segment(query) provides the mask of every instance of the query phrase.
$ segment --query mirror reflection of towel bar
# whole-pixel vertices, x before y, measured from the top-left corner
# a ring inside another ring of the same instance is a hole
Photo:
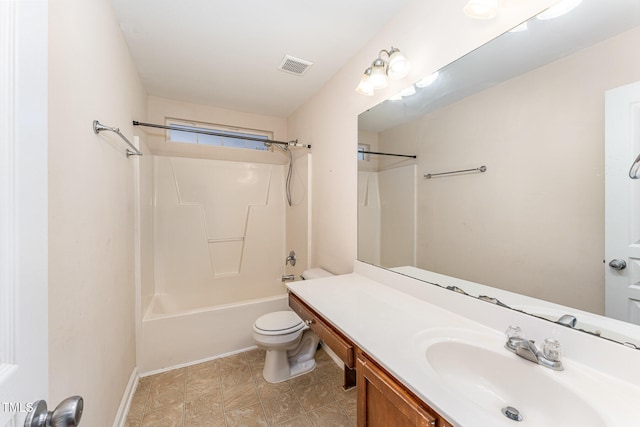
[[[478,172],[482,173],[486,172],[487,168],[487,167],[483,165],[482,167],[477,168],[461,170],[446,172],[430,174],[426,174],[425,173],[424,178],[429,179],[436,176],[453,174],[471,172]]]

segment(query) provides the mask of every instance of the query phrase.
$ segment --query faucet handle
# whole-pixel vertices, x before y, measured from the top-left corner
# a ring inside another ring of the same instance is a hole
[[[519,326],[516,326],[510,325],[505,332],[505,334],[508,339],[513,338],[523,338],[524,336],[523,332]]]
[[[551,338],[547,338],[544,342],[543,349],[543,353],[544,357],[551,361],[555,362],[559,361],[562,353],[561,344],[557,339]]]

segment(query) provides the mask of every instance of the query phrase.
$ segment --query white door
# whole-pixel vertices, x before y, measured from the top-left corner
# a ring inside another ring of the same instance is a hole
[[[629,169],[640,152],[640,82],[607,91],[605,99],[605,290],[605,304],[606,316],[634,323],[640,324],[640,179],[630,179]]]
[[[32,402],[47,398],[48,379],[47,352],[48,345],[47,320],[47,0],[0,0],[0,426],[17,426],[22,424]]]

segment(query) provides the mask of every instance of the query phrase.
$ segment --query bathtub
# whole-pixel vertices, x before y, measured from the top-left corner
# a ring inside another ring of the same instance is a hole
[[[288,309],[288,298],[284,285],[279,293],[272,295],[255,295],[250,299],[242,300],[243,296],[236,294],[232,296],[202,293],[187,295],[154,295],[142,319],[140,354],[138,360],[139,370],[142,375],[166,369],[190,364],[253,347],[252,326],[256,318],[268,312]]]

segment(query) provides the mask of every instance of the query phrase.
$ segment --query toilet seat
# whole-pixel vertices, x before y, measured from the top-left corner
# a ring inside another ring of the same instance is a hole
[[[303,320],[292,311],[278,311],[265,314],[256,320],[253,326],[254,332],[264,335],[283,335],[299,331],[306,326]]]

